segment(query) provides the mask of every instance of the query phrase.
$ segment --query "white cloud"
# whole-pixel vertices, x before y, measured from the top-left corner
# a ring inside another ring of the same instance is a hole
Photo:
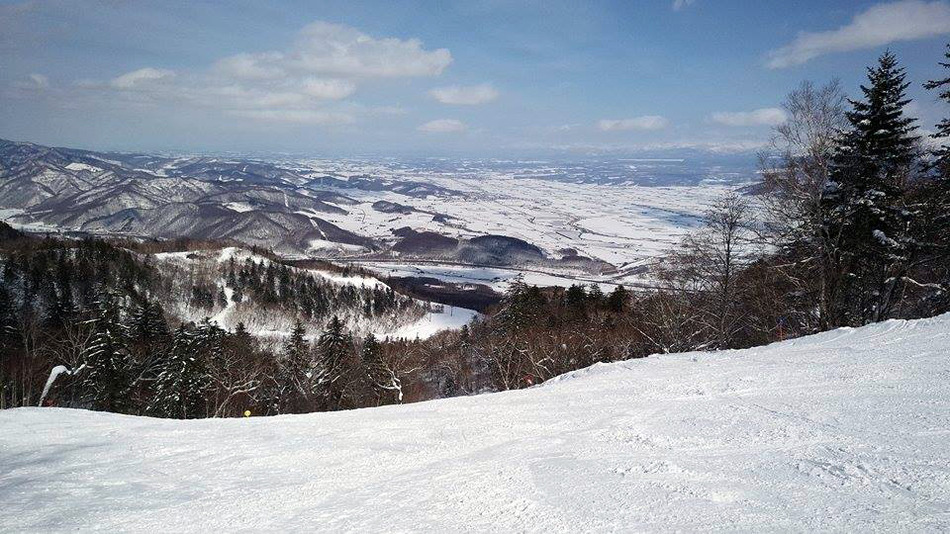
[[[315,98],[337,100],[345,98],[353,94],[356,90],[356,85],[352,82],[347,80],[333,79],[315,79],[311,78],[304,81],[303,88],[304,93]]]
[[[943,1],[905,0],[875,5],[855,16],[850,23],[835,30],[820,32],[801,32],[792,43],[770,52],[766,63],[769,68],[776,69],[802,64],[814,58],[831,53],[871,48],[895,42],[920,39],[950,33],[950,4]]]
[[[49,87],[49,82],[48,78],[44,75],[36,73],[33,73],[29,75],[30,80],[32,81],[36,88],[45,89]]]
[[[463,122],[455,119],[436,119],[438,120],[433,120],[419,126],[418,130],[429,133],[454,133],[466,131],[467,127]]]
[[[120,89],[131,89],[151,81],[164,80],[174,77],[175,73],[170,70],[147,67],[129,72],[115,78],[109,83],[114,87]]]
[[[215,69],[218,73],[238,79],[251,80],[279,79],[289,76],[326,76],[342,78],[384,78],[437,76],[453,61],[448,49],[425,50],[419,39],[375,38],[349,26],[318,21],[308,25],[300,32],[293,46],[288,51],[275,51],[231,56],[218,61]]]
[[[762,108],[747,112],[717,112],[712,114],[710,118],[713,122],[727,126],[739,127],[752,126],[773,126],[784,123],[787,118],[785,113],[782,109],[776,108]]]
[[[461,105],[476,105],[490,102],[496,100],[500,93],[490,84],[481,84],[473,86],[452,86],[436,88],[432,89],[429,93],[432,97],[444,104]]]
[[[768,141],[748,139],[750,140],[718,141],[687,140],[653,143],[582,143],[550,144],[533,142],[519,144],[517,148],[555,150],[589,154],[625,154],[642,153],[646,156],[657,156],[659,152],[672,152],[671,157],[681,157],[683,151],[694,151],[721,154],[748,154],[759,150],[768,145]]]
[[[603,131],[625,131],[632,130],[647,131],[660,130],[666,128],[670,122],[663,116],[650,115],[633,118],[623,119],[603,119],[598,122],[598,128]]]
[[[109,99],[110,103],[156,106],[167,105],[211,109],[227,115],[272,122],[307,124],[344,124],[353,122],[357,116],[403,113],[401,109],[383,106],[372,108],[357,105],[347,100],[363,85],[383,78],[437,76],[452,62],[451,54],[445,49],[426,50],[418,39],[376,38],[345,25],[316,22],[303,28],[291,46],[284,50],[237,54],[220,59],[206,68],[177,73],[170,70],[148,67],[123,74],[109,81],[88,80],[76,85],[85,95]]]
[[[333,125],[343,125],[353,123],[355,119],[350,115],[343,113],[314,110],[259,109],[245,110],[230,111],[231,115],[262,121],[272,122],[302,124]]]
[[[48,89],[50,85],[48,78],[44,75],[36,73],[32,73],[25,79],[16,81],[12,83],[13,87],[24,90],[37,91]]]
[[[224,58],[215,63],[214,69],[223,75],[243,80],[266,80],[279,78],[286,75],[278,63],[284,57],[282,53],[276,52],[266,52],[255,54],[238,54]]]
[[[675,11],[679,11],[693,4],[695,0],[674,0],[671,8]]]

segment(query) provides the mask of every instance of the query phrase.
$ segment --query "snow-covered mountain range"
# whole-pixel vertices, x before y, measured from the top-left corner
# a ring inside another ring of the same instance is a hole
[[[222,157],[103,153],[0,140],[0,218],[22,228],[150,238],[188,238],[230,241],[267,247],[285,255],[369,260],[420,259],[493,266],[536,266],[597,274],[637,267],[662,252],[693,224],[713,197],[748,182],[752,175],[746,166],[703,161],[619,159],[572,162],[422,159],[407,161],[394,160]]]

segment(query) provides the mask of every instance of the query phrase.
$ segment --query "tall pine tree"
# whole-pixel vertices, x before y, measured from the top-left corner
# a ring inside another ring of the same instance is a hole
[[[283,347],[282,364],[277,378],[278,384],[277,398],[275,403],[280,411],[302,412],[312,409],[310,405],[310,398],[312,394],[312,383],[313,364],[310,345],[305,338],[306,330],[301,322],[297,320],[289,338]]]
[[[868,68],[869,86],[862,85],[863,100],[849,100],[853,109],[846,114],[851,129],[844,134],[833,160],[829,188],[825,197],[828,233],[841,235],[840,247],[835,260],[841,264],[835,269],[842,278],[836,300],[836,316],[830,325],[861,324],[885,319],[889,314],[901,287],[903,275],[915,251],[910,236],[911,218],[903,205],[903,196],[915,159],[915,119],[904,116],[904,108],[911,101],[904,96],[909,83],[905,81],[905,73],[892,53],[887,52],[879,58],[877,67]]]
[[[932,151],[933,160],[928,169],[926,177],[915,191],[917,198],[917,212],[922,225],[919,237],[927,262],[921,262],[924,266],[923,272],[911,273],[916,277],[923,274],[925,284],[912,284],[919,288],[926,288],[932,294],[923,299],[930,302],[930,307],[922,310],[925,315],[934,314],[950,309],[950,118],[944,118],[936,126],[936,132],[930,136],[940,145]],[[940,90],[938,97],[946,103],[950,103],[950,77],[927,82],[924,86],[927,90]],[[950,61],[950,43],[944,56]],[[942,67],[950,70],[950,63],[939,62]]]
[[[950,178],[950,118],[943,118],[936,126],[936,132],[930,135],[932,138],[937,140],[942,143],[934,152],[935,159],[934,164],[940,171],[944,179]],[[930,81],[924,84],[924,87],[929,90],[940,90],[938,95],[940,99],[950,103],[950,77]],[[944,56],[950,62],[950,44],[948,44]],[[950,63],[938,62],[943,67],[950,70]]]
[[[126,336],[119,321],[117,301],[107,294],[97,305],[91,322],[93,331],[91,341],[84,354],[84,361],[78,373],[80,380],[80,396],[82,403],[95,410],[118,412],[124,412],[130,403],[130,392],[132,376],[132,364]]]
[[[402,394],[399,379],[389,368],[383,360],[382,348],[376,337],[371,333],[364,339],[361,354],[361,360],[367,382],[374,399],[376,405],[389,404],[394,399],[400,402]]]
[[[205,321],[197,327],[186,325],[180,326],[173,335],[171,350],[163,362],[155,384],[155,393],[147,411],[157,416],[175,418],[194,418],[207,416],[207,390],[211,384],[207,363],[221,350],[223,333],[221,329]]]
[[[360,365],[354,354],[352,339],[337,316],[333,316],[318,340],[317,347],[319,360],[314,386],[317,393],[322,396],[327,410],[336,410],[348,407],[350,403],[354,385],[358,382]]]

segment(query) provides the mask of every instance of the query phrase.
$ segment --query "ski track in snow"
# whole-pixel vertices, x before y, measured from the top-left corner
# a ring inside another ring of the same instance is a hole
[[[225,293],[226,303],[225,307],[209,319],[209,321],[223,328],[225,327],[227,316],[231,314],[236,307],[236,303],[232,300],[233,298],[234,290],[229,287],[222,287]]]
[[[585,368],[528,390],[346,412],[227,420],[173,421],[72,410],[30,408],[0,411],[0,531],[92,530],[171,531],[263,530],[346,531],[747,531],[948,531],[950,518],[950,314],[935,319],[888,322],[859,329],[844,329],[750,350],[666,355]]]

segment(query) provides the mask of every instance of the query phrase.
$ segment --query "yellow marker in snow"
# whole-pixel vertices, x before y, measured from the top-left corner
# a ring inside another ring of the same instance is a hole
[[[245,418],[246,417],[250,417],[251,416],[251,412],[250,410],[246,410],[244,413]]]

